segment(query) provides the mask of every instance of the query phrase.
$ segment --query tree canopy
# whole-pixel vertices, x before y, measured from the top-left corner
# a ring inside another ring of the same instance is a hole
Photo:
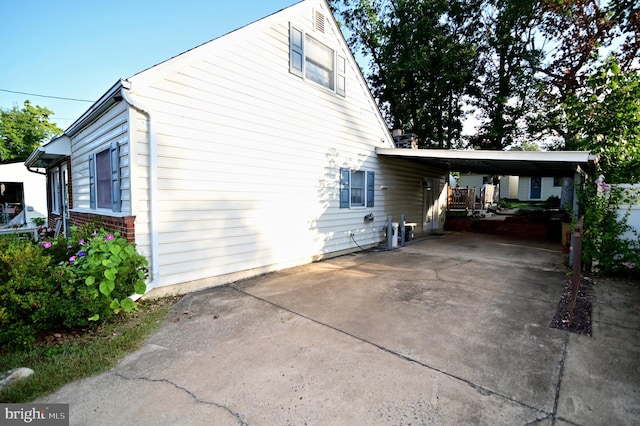
[[[622,71],[618,63],[611,58],[586,80],[585,84],[565,99],[563,106],[566,128],[572,137],[572,148],[586,150],[599,156],[598,167],[609,183],[633,183],[640,182],[640,72]]]
[[[16,106],[8,110],[4,110],[0,109],[0,163],[17,162],[26,160],[29,155],[41,144],[55,135],[62,133],[62,129],[58,128],[55,124],[50,122],[49,117],[54,113],[45,107],[34,106],[27,100],[21,110]]]
[[[364,73],[389,125],[418,135],[422,148],[452,148],[465,146],[482,149],[506,149],[526,143],[546,141],[553,149],[576,149],[575,126],[569,126],[566,114],[567,100],[582,96],[582,90],[592,76],[591,85],[605,82],[595,77],[607,57],[613,57],[624,76],[638,69],[638,52],[640,48],[640,6],[633,0],[330,0],[330,4],[353,50],[362,54],[371,61]],[[475,132],[464,138],[462,130],[471,109],[479,123]]]

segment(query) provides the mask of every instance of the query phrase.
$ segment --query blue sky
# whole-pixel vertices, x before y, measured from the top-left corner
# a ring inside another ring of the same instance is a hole
[[[16,106],[21,107],[28,98],[32,104],[49,108],[55,113],[50,119],[64,130],[120,78],[130,77],[136,73],[194,47],[298,2],[298,0],[187,0],[178,1],[156,0],[112,0],[108,1],[90,0],[0,0],[0,38],[2,45],[0,52],[0,108],[5,110]],[[87,100],[93,102],[79,102],[5,92],[8,91]]]

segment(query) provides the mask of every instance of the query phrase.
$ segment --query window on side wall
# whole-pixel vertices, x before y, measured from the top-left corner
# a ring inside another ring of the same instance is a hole
[[[61,190],[60,173],[58,168],[50,172],[50,182],[51,204],[50,209],[52,213],[59,214],[61,213]]]
[[[348,168],[340,168],[340,208],[374,207],[374,203],[375,173],[371,171],[364,171],[360,170],[356,171]]]
[[[121,211],[120,194],[120,172],[119,147],[117,143],[113,143],[109,148],[89,155],[90,190],[90,208],[111,210],[115,212]]]
[[[290,72],[304,79],[318,84],[342,96],[346,95],[346,60],[343,56],[337,55],[335,51],[310,35],[306,34],[301,30],[293,26],[290,26]]]

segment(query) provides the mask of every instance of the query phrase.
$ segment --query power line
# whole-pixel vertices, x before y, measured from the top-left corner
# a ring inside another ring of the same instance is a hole
[[[0,89],[0,91],[5,92],[25,95],[32,96],[47,98],[51,98],[55,99],[71,101],[82,102],[87,102],[91,103],[95,101],[89,100],[72,98],[53,96],[38,94],[23,92],[19,91],[15,91],[4,89]]]

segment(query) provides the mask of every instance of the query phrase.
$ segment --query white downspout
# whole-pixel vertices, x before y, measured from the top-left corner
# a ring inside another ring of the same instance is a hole
[[[150,270],[151,276],[151,280],[147,287],[147,291],[156,287],[159,273],[159,250],[158,233],[157,200],[157,144],[156,135],[153,128],[153,122],[150,111],[138,102],[132,99],[126,88],[121,88],[121,94],[126,103],[135,109],[147,116],[148,127],[147,128],[148,133],[149,157],[149,199],[150,206],[149,210],[151,257],[151,266]]]

